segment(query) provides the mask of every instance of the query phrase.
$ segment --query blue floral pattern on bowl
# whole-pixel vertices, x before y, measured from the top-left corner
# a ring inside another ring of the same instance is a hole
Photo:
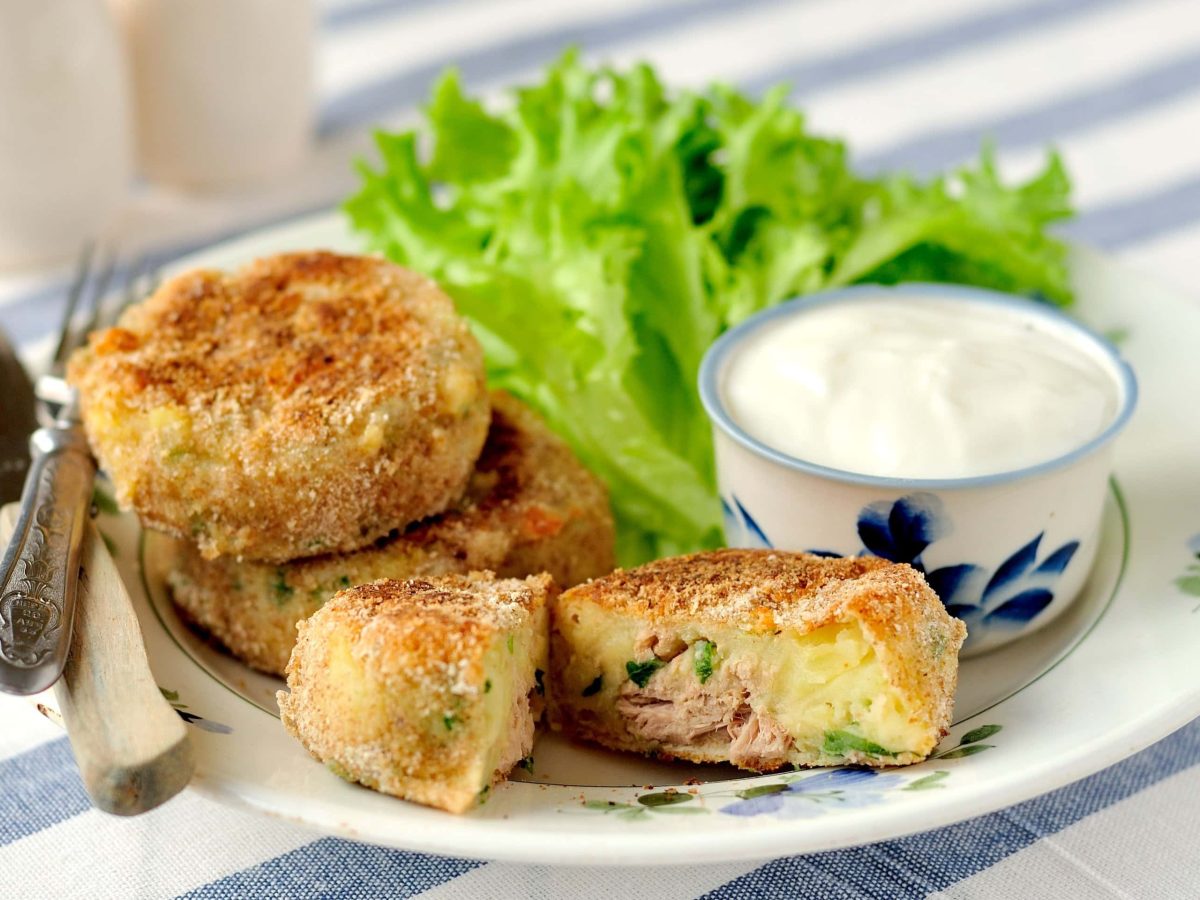
[[[1033,620],[1053,602],[1055,584],[1070,564],[1081,544],[1073,539],[1042,555],[1042,531],[1006,558],[993,572],[975,563],[959,563],[928,570],[923,557],[929,547],[952,532],[953,527],[940,499],[932,493],[915,493],[898,499],[877,501],[862,508],[857,519],[857,533],[864,547],[861,553],[911,565],[923,573],[950,613],[966,622],[972,643],[988,628],[1021,628]],[[738,546],[772,548],[772,542],[737,496],[722,501],[727,535]],[[825,549],[811,549],[817,555],[839,555]]]
[[[882,501],[865,506],[858,517],[858,533],[869,553],[896,562],[908,563],[923,573],[950,613],[966,621],[969,632],[984,626],[1022,627],[1042,612],[1054,600],[1053,585],[1070,564],[1079,546],[1079,541],[1071,539],[1039,560],[1043,531],[1015,551],[991,573],[978,564],[962,563],[927,570],[921,555],[931,544],[950,533],[951,525],[936,494],[921,493],[903,497],[893,502]]]
[[[754,518],[735,495],[729,500],[721,497],[725,534],[738,547],[761,549],[774,549],[773,545]]]

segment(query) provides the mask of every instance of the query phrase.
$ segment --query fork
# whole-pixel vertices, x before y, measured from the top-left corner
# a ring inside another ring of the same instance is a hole
[[[117,269],[115,252],[107,251],[98,271],[93,274],[97,253],[95,244],[87,244],[80,255],[68,293],[54,351],[46,372],[37,380],[35,391],[39,401],[39,417],[43,424],[48,424],[56,418],[60,408],[71,400],[71,390],[65,380],[65,368],[70,355],[85,342],[89,334],[114,324],[125,309],[142,298],[154,292],[161,280],[159,270],[150,264],[148,257],[142,256],[126,270],[124,287],[116,304],[109,298],[108,293]],[[86,295],[86,319],[82,325],[76,325],[80,302]]]
[[[91,277],[96,248],[90,244],[83,252],[68,296],[55,353],[48,374],[38,381],[39,419],[43,425],[31,436],[31,461],[21,499],[19,516],[0,569],[0,597],[4,598],[0,616],[12,621],[0,636],[0,689],[23,695],[48,689],[61,675],[70,648],[84,529],[91,503],[96,466],[84,434],[78,394],[62,380],[69,355],[82,344],[86,333],[115,318],[116,310],[110,311],[105,296],[117,264],[111,251],[97,278]],[[74,328],[77,308],[86,294],[90,311],[83,328]],[[144,264],[132,268],[125,298],[133,297],[134,279]]]
[[[10,538],[1,571],[0,613],[20,609],[8,632],[16,638],[14,653],[0,643],[0,687],[19,693],[32,693],[53,685],[58,717],[66,727],[85,787],[97,808],[117,814],[136,815],[164,802],[188,784],[195,764],[185,727],[154,682],[130,597],[95,527],[88,520],[96,467],[84,437],[77,393],[62,380],[67,360],[89,332],[108,324],[158,278],[142,260],[127,270],[125,289],[118,305],[107,301],[106,293],[117,265],[111,252],[98,275],[92,276],[93,247],[83,253],[69,294],[54,358],[36,390],[49,423],[38,430],[31,441],[35,452],[18,513],[13,505],[0,510],[0,541]],[[89,313],[81,328],[75,328],[77,308],[87,294]],[[74,625],[76,593],[80,594],[78,624]],[[53,717],[51,710],[39,703],[39,709]]]

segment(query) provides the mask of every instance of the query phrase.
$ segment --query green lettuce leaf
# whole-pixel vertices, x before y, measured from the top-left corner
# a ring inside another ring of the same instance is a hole
[[[869,179],[854,174],[842,143],[811,135],[781,87],[754,101],[723,85],[700,92],[669,93],[647,65],[625,71],[586,67],[572,51],[548,68],[541,83],[517,89],[502,110],[493,111],[464,95],[457,73],[449,71],[437,82],[420,131],[376,134],[379,163],[358,165],[363,184],[344,209],[370,248],[438,280],[471,322],[487,353],[490,381],[533,405],[608,485],[619,528],[619,554],[623,564],[718,545],[721,539],[710,430],[695,387],[700,359],[718,334],[755,312],[800,294],[861,281],[951,280],[1070,302],[1064,247],[1045,228],[1069,214],[1069,184],[1058,158],[1026,185],[1005,186],[988,151],[979,164],[925,183],[900,175]]]

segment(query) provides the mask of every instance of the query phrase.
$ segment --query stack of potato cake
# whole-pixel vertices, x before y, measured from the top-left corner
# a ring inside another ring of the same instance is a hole
[[[282,675],[300,622],[339,590],[379,579],[491,570],[504,577],[547,572],[564,587],[613,569],[613,525],[604,488],[528,408],[504,393],[487,393],[482,350],[451,301],[431,280],[380,259],[305,251],[260,259],[233,273],[197,269],[169,280],[152,297],[125,312],[117,326],[99,333],[70,361],[69,378],[80,391],[88,437],[124,508],[136,510],[144,526],[173,536],[174,561],[168,583],[183,614],[251,666]]]

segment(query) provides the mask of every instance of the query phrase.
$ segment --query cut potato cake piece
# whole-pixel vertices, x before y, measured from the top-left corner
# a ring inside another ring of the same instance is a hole
[[[289,690],[277,694],[283,725],[313,756],[342,778],[389,794],[456,813],[469,809],[531,752],[536,722],[542,713],[542,680],[546,664],[547,604],[556,590],[549,575],[496,581],[489,572],[402,581],[384,580],[342,591],[299,627],[299,637],[287,669]]]
[[[655,562],[580,585],[558,597],[551,616],[551,723],[574,736],[617,749],[701,762],[726,762],[754,771],[771,771],[786,765],[899,765],[920,761],[931,752],[950,725],[957,671],[957,653],[967,633],[962,622],[949,616],[920,573],[910,567],[872,558],[837,559],[767,550],[723,550]]]

